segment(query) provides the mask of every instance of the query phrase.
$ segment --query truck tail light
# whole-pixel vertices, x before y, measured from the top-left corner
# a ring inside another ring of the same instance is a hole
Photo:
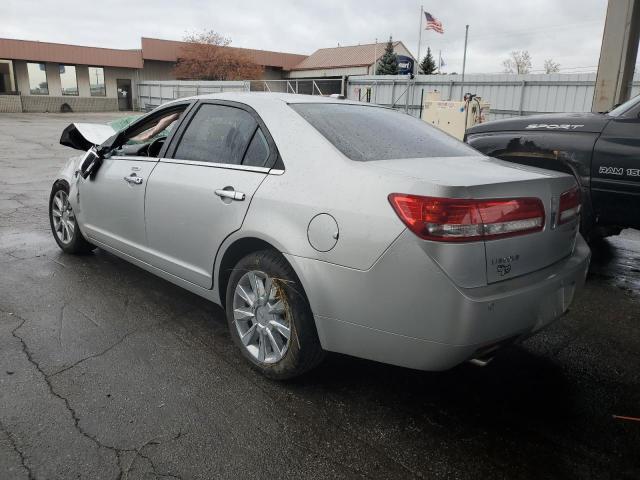
[[[573,188],[565,192],[560,196],[558,216],[558,225],[560,225],[571,221],[579,216],[581,209],[581,204],[580,191],[578,187],[573,187]]]
[[[464,242],[494,239],[526,234],[541,231],[545,223],[545,212],[541,200],[536,198],[521,198],[482,200],[428,197],[408,194],[392,193],[388,198],[395,212],[411,231],[423,239],[446,242]]]

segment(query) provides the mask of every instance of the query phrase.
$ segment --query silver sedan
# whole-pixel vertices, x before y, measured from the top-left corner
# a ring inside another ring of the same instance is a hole
[[[49,205],[52,232],[60,248],[67,253],[89,252],[97,246],[224,307],[231,334],[242,353],[253,366],[270,378],[285,379],[300,375],[319,363],[327,350],[416,369],[444,370],[466,361],[486,364],[500,347],[527,337],[563,315],[585,278],[591,253],[578,231],[581,200],[573,176],[503,162],[483,155],[416,118],[385,108],[337,99],[285,94],[230,93],[182,99],[162,106],[124,126],[73,124],[63,131],[61,143],[86,152],[70,160],[55,179]]]

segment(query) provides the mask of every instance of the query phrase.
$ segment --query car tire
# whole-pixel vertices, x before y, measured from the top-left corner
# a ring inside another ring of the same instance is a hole
[[[88,253],[97,248],[87,241],[84,237],[81,232],[74,213],[68,201],[69,189],[68,185],[64,182],[59,181],[55,183],[50,194],[49,205],[49,218],[52,233],[57,244],[65,253],[74,254],[81,254]]]
[[[272,250],[264,250],[249,254],[240,260],[233,268],[227,285],[226,298],[226,314],[231,336],[243,355],[253,367],[268,378],[279,380],[287,380],[301,375],[319,364],[324,356],[318,336],[311,308],[300,282],[292,268],[282,255]]]

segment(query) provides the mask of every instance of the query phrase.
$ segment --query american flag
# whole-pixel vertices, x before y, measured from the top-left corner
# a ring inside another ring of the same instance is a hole
[[[428,30],[431,29],[438,33],[442,34],[444,33],[444,29],[442,23],[429,13],[428,12],[424,12],[426,19],[426,28],[424,29]]]

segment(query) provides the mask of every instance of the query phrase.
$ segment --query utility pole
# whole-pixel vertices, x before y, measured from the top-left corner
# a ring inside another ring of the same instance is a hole
[[[592,106],[592,112],[601,112],[610,110],[616,105],[624,102],[629,98],[636,60],[640,35],[640,0],[609,0],[606,17]]]
[[[466,66],[466,59],[467,49],[468,37],[469,25],[466,25],[465,34],[464,48],[463,61],[462,75],[461,82],[461,100],[464,100],[464,82]]]
[[[375,75],[376,75],[377,65],[377,38],[375,38],[374,51],[374,56],[373,69],[372,74]]]

